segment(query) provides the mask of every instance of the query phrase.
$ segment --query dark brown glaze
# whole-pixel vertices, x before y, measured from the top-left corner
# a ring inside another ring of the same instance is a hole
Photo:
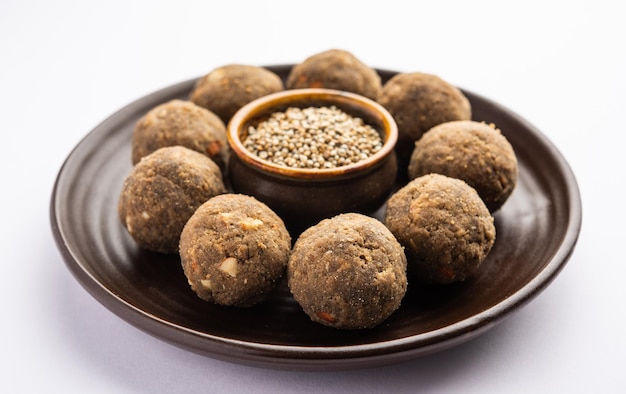
[[[269,206],[281,216],[294,236],[305,228],[323,219],[347,212],[373,213],[382,205],[391,193],[397,173],[397,164],[394,149],[397,138],[396,124],[388,111],[374,101],[353,93],[328,89],[311,89],[288,90],[263,97],[248,104],[235,114],[228,126],[227,135],[232,153],[229,163],[230,182],[237,193],[252,195]],[[276,164],[262,159],[245,148],[243,142],[248,132],[248,127],[269,114],[290,107],[306,108],[313,105],[335,106],[349,114],[361,118],[379,132],[384,142],[382,148],[372,155],[358,162],[333,168],[295,168]]]
[[[119,189],[130,168],[130,141],[134,125],[150,108],[174,98],[185,98],[195,83],[195,78],[168,87],[141,98],[113,114],[86,135],[69,155],[60,169],[51,194],[50,211],[51,232],[69,271],[88,294],[121,319],[159,339],[189,351],[220,360],[272,369],[330,371],[364,368],[376,368],[448,350],[455,358],[456,347],[487,333],[529,305],[557,279],[575,250],[582,223],[581,198],[574,173],[558,149],[541,131],[512,110],[473,92],[463,91],[471,102],[474,119],[498,125],[515,150],[519,167],[518,185],[505,205],[494,214],[498,237],[488,257],[470,280],[447,286],[409,286],[400,308],[378,327],[365,330],[338,330],[312,322],[295,301],[283,281],[267,301],[247,309],[222,307],[201,300],[189,287],[177,255],[152,253],[139,248],[121,224],[116,209],[116,200],[108,191]],[[292,65],[266,67],[286,79]],[[378,70],[384,82],[395,75],[396,71]],[[373,215],[382,220],[382,212]]]

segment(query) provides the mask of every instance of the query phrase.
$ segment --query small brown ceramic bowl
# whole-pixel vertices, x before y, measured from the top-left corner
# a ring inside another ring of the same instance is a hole
[[[265,203],[282,217],[291,232],[298,232],[322,219],[346,212],[370,213],[375,211],[385,202],[393,188],[397,172],[397,166],[394,148],[398,137],[396,123],[388,111],[374,101],[356,94],[337,90],[312,88],[287,90],[262,97],[242,107],[231,119],[228,126],[228,140],[233,152],[229,161],[229,176],[234,192],[250,195]],[[283,111],[290,107],[306,108],[316,106],[335,106],[352,116],[360,118],[380,132],[384,144],[378,152],[359,162],[339,167],[324,169],[294,168],[273,163],[263,159],[247,150],[242,142],[246,137],[250,126],[257,124],[273,113]]]

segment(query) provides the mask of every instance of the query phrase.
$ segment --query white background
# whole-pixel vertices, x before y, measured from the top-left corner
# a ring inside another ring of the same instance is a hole
[[[604,1],[382,1],[378,2],[296,1],[113,1],[93,2],[0,0],[0,202],[1,215],[0,335],[0,392],[152,393],[165,392],[413,392],[478,393],[581,392],[626,393],[626,259],[623,252],[626,216],[624,212],[624,113],[626,105],[626,30],[620,3]],[[534,124],[550,138],[569,162],[578,179],[583,202],[583,225],[577,248],[564,270],[545,291],[511,318],[475,340],[435,355],[392,366],[350,372],[302,373],[267,370],[223,362],[189,353],[142,333],[101,306],[71,277],[52,239],[49,222],[49,200],[56,174],[73,147],[94,127],[118,109],[148,93],[174,83],[204,74],[216,67],[230,63],[262,65],[300,62],[309,55],[331,48],[346,48],[370,66],[401,71],[432,72],[457,85],[502,103]]]

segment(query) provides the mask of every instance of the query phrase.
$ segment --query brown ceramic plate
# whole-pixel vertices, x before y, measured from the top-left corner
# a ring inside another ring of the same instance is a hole
[[[444,349],[476,337],[507,317],[541,292],[564,267],[574,248],[581,225],[581,202],[575,178],[564,158],[542,133],[510,110],[470,92],[465,92],[472,104],[475,120],[492,122],[500,127],[516,151],[520,167],[519,182],[510,199],[495,216],[498,240],[475,279],[462,284],[439,288],[411,286],[399,310],[374,330],[340,331],[311,322],[292,298],[284,282],[267,302],[247,310],[211,305],[201,300],[191,291],[183,274],[178,257],[158,255],[138,249],[119,222],[116,207],[122,181],[131,169],[130,151],[132,130],[136,121],[154,106],[174,98],[186,98],[195,81],[189,80],[153,93],[121,109],[89,133],[71,153],[60,170],[52,195],[50,216],[53,234],[70,271],[91,295],[118,316],[155,337],[197,353],[232,362],[282,369],[330,370],[366,367],[403,361]],[[267,67],[285,78],[291,66]],[[395,72],[379,70],[385,81]]]

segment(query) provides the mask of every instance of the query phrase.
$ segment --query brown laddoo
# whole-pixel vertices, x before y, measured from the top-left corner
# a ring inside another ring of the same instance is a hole
[[[211,111],[220,117],[226,125],[232,116],[244,105],[256,99],[269,94],[284,90],[284,85],[279,76],[267,69],[261,67],[248,65],[231,64],[216,68],[197,81],[190,95],[192,102]]]
[[[399,160],[402,166],[406,165],[413,150],[413,145],[426,131],[439,124],[450,121],[471,119],[471,106],[468,100],[461,91],[436,75],[416,72],[397,74],[384,84],[377,101],[390,112],[397,124],[399,136],[396,148]]]
[[[294,297],[311,320],[332,327],[344,329],[358,329],[375,327],[384,321],[399,307],[407,289],[406,268],[406,258],[401,246],[385,226],[376,219],[356,213],[347,213],[323,220],[301,234],[294,246],[288,267],[288,285]]]
[[[409,276],[420,282],[434,284],[445,284],[464,281],[474,273],[486,258],[495,241],[495,228],[493,218],[475,190],[461,180],[438,174],[429,174],[413,180],[394,194],[388,201],[385,213],[384,223],[404,247],[408,262]]]
[[[413,179],[431,173],[437,173],[461,179],[474,188],[492,213],[498,210],[510,196],[516,185],[518,172],[517,160],[511,145],[496,127],[482,122],[468,121],[453,121],[436,126],[424,134],[420,140],[416,142],[408,169],[409,178]]]
[[[161,148],[146,156],[137,163],[124,181],[118,204],[118,213],[121,221],[129,233],[139,246],[148,250],[164,253],[177,253],[180,234],[186,222],[198,207],[213,196],[226,192],[219,167],[205,155],[181,146]]]
[[[224,170],[228,159],[229,147],[226,136],[226,127],[219,117],[207,109],[200,107],[189,101],[175,99],[157,106],[144,115],[136,124],[132,138],[132,163],[136,164],[143,157],[162,147],[180,145],[206,155],[210,158]]]
[[[380,92],[382,86],[380,77],[374,69],[366,65],[348,51],[336,49],[331,49],[309,57],[301,63],[294,66],[288,76],[286,83],[287,89],[310,88],[326,88],[353,92],[375,100]]]
[[[183,270],[193,291],[202,299],[220,305],[248,307],[263,301],[274,289],[285,272],[291,249],[291,238],[282,221],[270,208],[252,197],[238,194],[222,194],[211,199],[198,208],[183,229],[180,240],[180,254]]]

